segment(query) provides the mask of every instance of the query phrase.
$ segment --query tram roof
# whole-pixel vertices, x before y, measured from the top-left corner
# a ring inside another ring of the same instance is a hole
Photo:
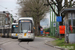
[[[17,25],[19,23],[12,23],[12,25]]]
[[[34,22],[32,17],[21,17],[17,20],[27,19],[32,20],[33,24]]]
[[[32,17],[31,17],[20,17],[19,20],[26,19],[34,20],[33,19]]]

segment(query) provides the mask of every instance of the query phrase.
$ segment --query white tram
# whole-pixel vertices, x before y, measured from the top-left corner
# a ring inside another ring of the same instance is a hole
[[[13,38],[17,38],[18,36],[18,23],[12,23],[11,30],[11,37]]]
[[[20,19],[19,17],[18,24],[19,31],[18,29],[19,33],[18,38],[19,41],[29,39],[30,40],[34,40],[35,36],[34,31],[34,22],[32,17],[21,17]]]

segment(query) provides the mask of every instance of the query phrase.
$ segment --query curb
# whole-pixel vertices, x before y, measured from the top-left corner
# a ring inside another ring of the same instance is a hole
[[[47,43],[51,41],[48,41],[44,43],[47,45],[61,50],[70,50],[66,48],[62,48],[58,46],[55,46]]]

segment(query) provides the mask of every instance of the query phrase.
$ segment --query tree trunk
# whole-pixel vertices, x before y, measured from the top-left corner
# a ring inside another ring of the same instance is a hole
[[[36,22],[34,22],[35,28],[35,37],[37,34],[36,28],[37,30]]]
[[[62,22],[59,22],[59,25],[63,25],[63,16],[62,18]]]
[[[39,36],[41,34],[39,28],[38,30],[38,34],[37,35]],[[38,22],[38,28],[40,26],[40,22]]]
[[[35,23],[35,36],[37,36],[38,32],[38,26],[36,21]]]

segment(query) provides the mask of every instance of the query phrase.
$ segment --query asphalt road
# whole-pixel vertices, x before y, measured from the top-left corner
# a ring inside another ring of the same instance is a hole
[[[46,45],[45,44],[46,41],[52,41],[54,39],[48,38],[43,38],[45,37],[39,38],[41,37],[35,37],[35,40],[33,41],[24,41],[20,42],[16,39],[8,38],[1,38],[0,36],[0,50],[60,50]]]

